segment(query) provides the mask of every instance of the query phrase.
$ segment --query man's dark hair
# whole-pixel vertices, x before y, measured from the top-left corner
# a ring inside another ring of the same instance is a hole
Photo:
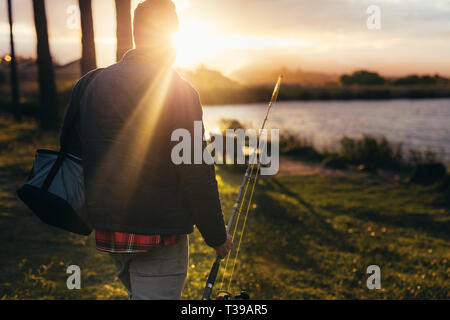
[[[170,0],[147,0],[138,4],[134,12],[133,29],[134,36],[136,47],[149,47],[158,46],[166,43],[172,41],[172,37],[178,30],[179,24],[175,4]]]

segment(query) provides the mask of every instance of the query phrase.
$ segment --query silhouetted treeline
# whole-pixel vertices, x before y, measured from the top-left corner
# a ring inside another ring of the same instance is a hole
[[[329,83],[323,86],[304,86],[294,83],[284,83],[281,89],[279,99],[283,101],[300,100],[344,100],[363,99],[367,100],[378,99],[388,99],[407,98],[411,99],[424,98],[445,98],[450,97],[450,90],[449,79],[437,75],[433,76],[409,76],[396,79],[385,79],[377,73],[361,70],[349,75],[342,75],[339,83]],[[189,72],[183,71],[183,75],[200,92],[202,103],[211,105],[220,104],[236,104],[265,102],[270,98],[273,88],[272,84],[248,86],[242,85],[223,76],[220,72],[210,70],[200,66],[197,70]]]
[[[368,87],[325,87],[303,88],[299,86],[292,86],[286,85],[280,89],[279,101],[294,101],[299,100],[303,101],[314,100],[371,100],[394,99],[413,99],[436,98],[450,98],[450,87],[414,87],[394,86]],[[224,89],[216,88],[211,89],[205,88],[197,88],[201,97],[202,103],[208,105],[257,103],[266,102],[270,99],[273,88],[266,86],[231,88]]]
[[[350,75],[343,75],[340,77],[340,81],[344,86],[359,85],[382,85],[386,83],[386,80],[377,73],[375,72],[371,72],[363,70],[359,71],[357,71]]]
[[[279,100],[283,101],[304,100],[354,100],[399,99],[403,98],[408,99],[433,98],[450,98],[450,79],[436,75],[432,76],[426,75],[420,76],[416,75],[412,75],[395,79],[385,79],[377,73],[363,70],[354,72],[350,75],[342,75],[340,78],[340,83],[330,84],[326,86],[308,87],[303,87],[298,84],[294,84],[284,83],[280,91]],[[200,93],[203,104],[233,104],[265,102],[270,98],[273,88],[271,85],[250,86],[244,86],[235,84],[218,86],[211,85],[217,77],[213,79],[205,80],[201,82],[188,78],[194,85]],[[201,75],[210,74],[202,71]],[[202,83],[208,83],[208,85],[202,85]]]
[[[427,75],[422,76],[414,75],[409,75],[409,76],[396,79],[393,83],[396,85],[411,86],[427,86],[446,85],[450,84],[450,79],[442,77],[438,75],[431,76]]]
[[[345,74],[340,77],[340,83],[344,86],[377,86],[387,84],[387,85],[406,86],[445,86],[450,84],[450,79],[436,75],[432,76],[430,75],[424,75],[420,76],[415,74],[402,77],[391,80],[383,77],[376,72],[371,72],[364,70],[353,72],[353,73],[349,75]]]

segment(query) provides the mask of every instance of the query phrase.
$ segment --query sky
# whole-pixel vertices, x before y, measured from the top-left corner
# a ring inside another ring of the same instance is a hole
[[[179,67],[191,69],[203,63],[207,68],[217,69],[227,75],[247,66],[257,66],[271,68],[283,67],[328,73],[342,73],[362,69],[377,71],[387,76],[399,76],[413,73],[450,75],[450,0],[175,0],[180,21],[180,32],[177,38],[178,55],[176,63]],[[76,9],[77,0],[46,0],[51,50],[54,60],[60,63],[67,63],[81,56],[79,20]],[[115,11],[114,0],[92,0],[98,65],[104,67],[115,62]],[[12,0],[16,49],[18,56],[34,56],[36,49],[31,0]],[[6,0],[0,0],[0,54],[9,53],[9,39]],[[366,8],[374,4],[380,8],[380,29],[370,29],[366,26],[369,15]],[[141,1],[132,0],[132,10]]]

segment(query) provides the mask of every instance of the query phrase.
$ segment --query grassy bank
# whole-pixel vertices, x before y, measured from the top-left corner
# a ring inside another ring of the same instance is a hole
[[[267,178],[260,181],[244,240],[232,287],[233,292],[246,288],[254,299],[382,299],[449,298],[450,284],[448,280],[450,255],[448,186],[444,187],[438,185],[422,186],[397,182],[389,183],[376,176],[363,173],[350,173],[346,175],[302,176]],[[125,289],[116,280],[113,266],[107,254],[96,252],[92,235],[86,238],[59,231],[43,224],[16,200],[14,192],[25,181],[36,147],[55,145],[56,137],[37,133],[35,123],[29,122],[19,125],[0,117],[0,238],[4,246],[0,253],[0,299],[126,299]],[[191,236],[190,267],[183,298],[199,300],[213,257],[213,251],[204,244],[196,230]],[[229,213],[241,180],[241,174],[218,168],[218,178],[224,212]],[[366,267],[377,263],[382,269],[382,290],[371,291],[366,288]],[[82,289],[70,291],[66,286],[66,268],[72,264],[80,265],[82,272]]]

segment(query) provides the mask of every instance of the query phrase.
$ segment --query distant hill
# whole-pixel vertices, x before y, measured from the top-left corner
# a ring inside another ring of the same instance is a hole
[[[241,69],[233,73],[231,76],[246,85],[264,85],[268,84],[272,85],[276,80],[279,74],[282,74],[284,83],[289,84],[298,84],[305,87],[316,86],[323,86],[332,84],[336,84],[339,78],[339,75],[321,73],[304,71],[300,69],[295,70],[291,70],[287,68],[283,68],[276,70],[271,69],[267,67],[254,66],[250,66]]]
[[[178,69],[179,73],[187,80],[197,89],[213,89],[217,88],[224,89],[230,89],[239,87],[241,85],[239,83],[233,80],[228,78],[218,71],[209,69],[202,65],[200,65],[197,69],[193,70],[188,70]]]

